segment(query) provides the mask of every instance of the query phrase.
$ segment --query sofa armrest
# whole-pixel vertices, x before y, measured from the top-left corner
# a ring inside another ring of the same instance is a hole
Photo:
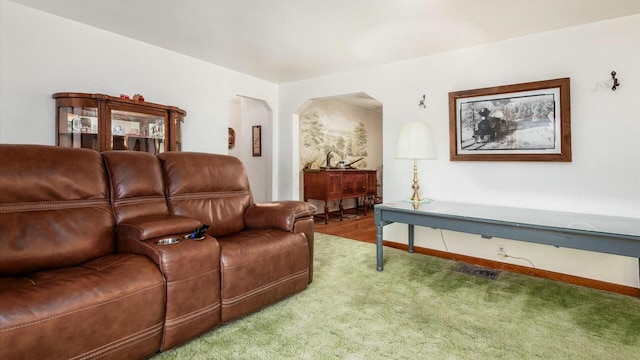
[[[276,201],[253,204],[247,208],[244,217],[245,224],[247,228],[278,228],[287,231],[293,231],[295,223],[298,219],[308,218],[315,214],[316,206],[307,202],[299,201]]]
[[[276,228],[295,233],[302,233],[306,236],[309,249],[309,283],[311,283],[313,278],[314,246],[314,223],[313,216],[317,208],[315,205],[301,201],[276,201],[272,202],[253,204],[249,206],[245,213],[244,219],[246,227],[251,229],[262,228]]]
[[[187,240],[182,237],[201,225],[199,221],[188,217],[169,215],[158,215],[131,219],[117,225],[117,244],[118,252],[122,252],[141,254],[147,256],[157,264],[165,277],[167,281],[190,277],[196,275],[190,271],[197,271],[200,266],[208,267],[216,262],[215,256],[218,248],[217,242],[214,238],[207,237],[206,241],[197,241]],[[211,252],[210,256],[206,256],[207,264],[195,264],[191,261],[199,251]],[[181,242],[174,245],[157,245],[156,241],[168,237],[178,238]],[[216,243],[209,246],[211,249],[202,248],[208,243]],[[211,269],[219,267],[216,265]]]
[[[172,215],[155,215],[153,216],[148,216],[131,219],[120,223],[117,226],[118,237],[124,237],[140,241],[146,240],[159,237],[182,233],[188,233],[201,226],[200,222],[194,219],[182,216]]]
[[[145,255],[155,262],[165,278],[166,284],[166,308],[161,349],[163,351],[178,345],[213,328],[220,323],[221,316],[220,289],[220,248],[216,239],[208,235],[202,240],[186,240],[183,236],[201,225],[199,221],[185,217],[165,215],[128,220],[118,225],[117,234],[118,251]],[[159,245],[158,240],[168,237],[179,238],[179,242],[169,245]]]
[[[179,234],[170,237],[180,238],[180,242],[169,245],[161,245],[156,242],[164,237],[140,241],[129,238],[125,238],[119,237],[118,242],[120,252],[134,253],[144,255],[148,257],[156,263],[168,282],[185,279],[197,276],[203,272],[213,271],[219,268],[219,245],[215,239],[207,235],[204,240],[199,241],[183,239],[183,234]]]

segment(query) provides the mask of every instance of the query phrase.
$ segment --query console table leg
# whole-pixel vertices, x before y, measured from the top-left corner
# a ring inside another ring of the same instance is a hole
[[[343,221],[343,213],[344,209],[342,200],[340,200],[339,203],[339,213],[340,221]]]
[[[383,247],[382,240],[383,226],[381,225],[376,225],[376,243],[377,265],[377,271],[383,271]]]
[[[414,225],[410,224],[408,226],[408,252],[410,253],[414,253]]]

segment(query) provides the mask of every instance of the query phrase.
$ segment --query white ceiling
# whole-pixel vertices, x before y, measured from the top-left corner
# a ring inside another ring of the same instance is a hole
[[[485,43],[597,21],[640,13],[640,0],[268,0],[10,0],[18,3],[187,55],[210,63],[276,83],[284,83],[419,57]]]

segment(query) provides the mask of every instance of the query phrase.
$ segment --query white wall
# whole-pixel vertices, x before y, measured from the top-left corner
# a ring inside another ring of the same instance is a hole
[[[235,157],[241,159],[243,155],[243,147],[239,145],[242,141],[243,135],[244,135],[242,131],[240,131],[242,125],[241,122],[240,97],[234,97],[229,103],[228,107],[229,117],[229,121],[228,126],[234,130],[235,136],[235,143],[234,147],[228,150],[228,154]]]
[[[243,133],[240,139],[236,146],[241,147],[240,153],[242,154],[240,158],[243,162],[251,185],[252,194],[255,202],[263,202],[270,201],[272,197],[272,183],[271,179],[272,159],[272,118],[271,109],[262,101],[245,97],[240,97],[240,127],[235,131]],[[261,156],[253,156],[253,126],[257,125],[261,126]]]
[[[55,92],[76,92],[101,93],[112,95],[141,93],[147,101],[179,107],[188,112],[183,128],[183,150],[226,154],[228,150],[228,102],[237,94],[264,100],[274,108],[277,100],[277,85],[173,52],[13,3],[6,0],[0,0],[0,143],[15,143],[55,144],[55,104],[51,96]]]
[[[640,96],[640,15],[570,28],[352,72],[281,85],[279,89],[280,169],[279,190],[298,195],[297,125],[292,116],[309,99],[363,91],[383,103],[384,201],[408,197],[412,161],[393,159],[400,125],[407,121],[424,119],[425,111],[417,107],[422,94],[426,94],[426,116],[436,138],[438,159],[419,162],[421,194],[435,199],[633,217],[640,219],[640,117],[636,109]],[[557,78],[571,77],[571,98],[573,161],[569,163],[519,162],[449,162],[448,92]],[[529,258],[538,268],[638,287],[638,259],[544,246],[499,239],[486,240],[474,235],[444,232],[449,251],[497,260],[496,244],[505,244],[509,255]],[[416,246],[445,250],[438,232],[430,229],[418,229]],[[406,243],[406,226],[393,225],[385,227],[384,239]],[[621,86],[615,92],[610,89],[611,70],[617,71]],[[507,258],[508,262],[528,266],[527,262]]]

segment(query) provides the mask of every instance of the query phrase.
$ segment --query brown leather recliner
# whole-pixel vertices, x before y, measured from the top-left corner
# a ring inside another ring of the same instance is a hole
[[[239,160],[229,156],[193,153],[163,153],[157,157],[143,152],[113,151],[100,154],[92,150],[49,146],[0,144],[0,359],[62,358],[140,359],[175,346],[213,328],[221,322],[233,320],[305,289],[312,279],[313,259],[313,205],[298,201],[272,202],[254,205],[245,171]],[[183,239],[184,235],[204,223],[212,225],[208,233],[201,241]],[[158,245],[158,239],[174,237],[182,241],[172,245]]]
[[[185,241],[183,235],[202,225],[196,219],[180,216],[170,215],[166,201],[164,179],[158,158],[150,153],[130,151],[108,151],[102,153],[110,181],[112,205],[117,227],[117,251],[144,254],[153,260],[162,271],[167,281],[165,322],[161,350],[166,350],[214,328],[220,323],[220,250],[217,242],[210,236],[201,241]],[[158,245],[157,240],[172,237],[184,240],[174,245]]]
[[[109,188],[102,158],[99,153],[91,150],[32,145],[2,145],[0,152],[0,359],[59,359],[100,357],[104,359],[131,359],[147,357],[159,350],[164,323],[165,281],[157,266],[147,256],[116,252],[113,216],[109,200]]]
[[[227,322],[252,312],[305,289],[312,280],[313,258],[313,215],[316,209],[314,205],[299,201],[286,201],[257,204],[253,202],[248,179],[242,163],[236,158],[224,155],[182,152],[166,152],[159,155],[166,181],[166,192],[170,213],[196,219],[211,226],[207,232],[216,238],[221,248],[221,283],[222,323]]]

